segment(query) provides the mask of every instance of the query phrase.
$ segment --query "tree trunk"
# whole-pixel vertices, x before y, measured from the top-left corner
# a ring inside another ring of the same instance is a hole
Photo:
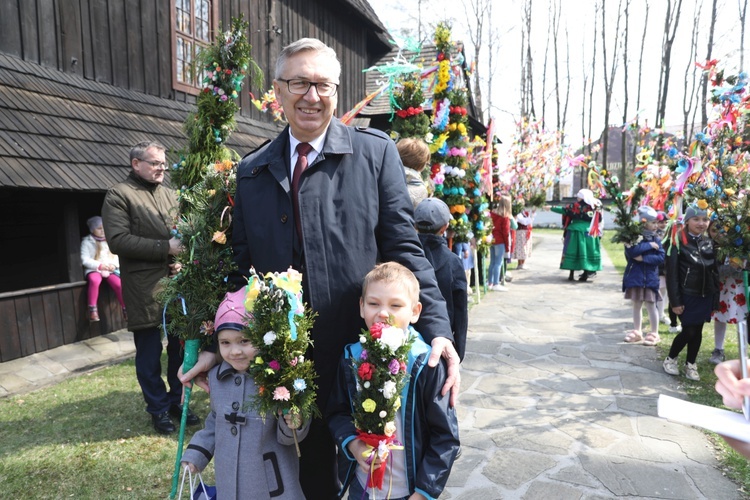
[[[620,24],[622,16],[622,0],[618,3],[615,33],[612,41],[613,51],[612,64],[610,68],[607,67],[607,44],[606,27],[607,23],[606,16],[606,0],[602,0],[602,35],[603,61],[605,92],[605,109],[602,154],[603,157],[602,162],[605,169],[607,168],[608,160],[609,122],[612,94],[616,72],[618,65],[618,52],[620,40]]]
[[[701,110],[702,114],[701,123],[701,130],[705,129],[708,121],[707,110],[708,77],[708,72],[704,72],[702,80],[702,87]],[[710,23],[708,47],[707,48],[706,62],[711,60],[715,27],[717,11],[717,0],[713,0],[712,5],[711,21]]]
[[[629,81],[628,72],[629,67],[628,62],[629,19],[629,14],[630,0],[625,0],[624,15],[624,30],[623,34],[624,40],[622,55],[623,65],[623,85],[624,89],[623,112],[623,124],[627,123],[628,119],[628,85]],[[620,134],[621,140],[621,167],[620,178],[625,184],[626,178],[628,153],[627,142],[628,131],[627,127],[623,127]]]
[[[693,17],[693,28],[691,38],[690,55],[685,69],[684,78],[686,83],[686,87],[683,96],[683,136],[685,139],[686,145],[690,144],[693,133],[694,123],[690,118],[691,112],[694,118],[697,97],[700,86],[696,83],[699,82],[697,71],[697,67],[694,63],[697,56],[699,32],[699,23],[702,7],[702,2],[695,6]],[[690,89],[688,92],[688,85],[690,85]]]
[[[634,163],[638,150],[638,145],[640,141],[640,121],[641,99],[641,92],[643,68],[643,61],[645,45],[649,16],[649,5],[646,0],[645,5],[646,9],[644,19],[644,26],[641,41],[641,45],[639,57],[638,74],[637,84],[636,105],[637,115],[636,113],[635,122],[633,127],[634,131],[632,152],[632,156]],[[626,182],[623,178],[622,183]]]

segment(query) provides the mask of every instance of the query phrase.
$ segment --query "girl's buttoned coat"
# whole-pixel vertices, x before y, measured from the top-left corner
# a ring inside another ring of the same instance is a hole
[[[234,499],[284,499],[295,500],[304,498],[299,481],[299,465],[292,432],[282,418],[266,415],[265,420],[247,404],[257,393],[257,388],[252,378],[246,373],[238,373],[226,361],[209,371],[210,401],[211,412],[206,419],[204,428],[194,435],[182,457],[182,461],[192,463],[202,471],[213,457],[214,462],[217,492],[217,497],[223,500]],[[296,431],[298,441],[306,437],[309,427],[309,421]]]
[[[665,262],[665,252],[657,236],[644,237],[640,242],[625,248],[625,252],[627,263],[623,278],[622,290],[624,291],[629,288],[645,288],[653,290],[658,296],[660,287],[659,276],[659,266]],[[658,243],[659,249],[654,249],[651,244],[653,242]],[[633,259],[638,256],[641,256],[643,260],[639,262]]]

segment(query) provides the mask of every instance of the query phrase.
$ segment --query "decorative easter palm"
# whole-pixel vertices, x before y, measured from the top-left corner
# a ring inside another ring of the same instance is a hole
[[[409,376],[407,372],[408,354],[414,339],[408,332],[385,323],[376,323],[367,330],[363,330],[360,339],[362,352],[358,359],[352,360],[352,367],[357,384],[357,391],[354,397],[352,414],[358,438],[368,446],[368,463],[373,464],[376,457],[385,462],[389,455],[389,450],[400,447],[395,441],[396,433],[395,417],[401,405],[401,394],[408,381]],[[375,488],[382,489],[385,471],[385,466],[369,471],[366,489]]]
[[[315,403],[317,386],[314,381],[316,374],[311,360],[305,358],[305,353],[312,345],[309,332],[313,325],[315,313],[302,303],[302,275],[291,268],[284,273],[268,273],[264,276],[259,276],[251,268],[245,303],[245,308],[248,314],[248,323],[243,332],[259,351],[248,370],[258,388],[258,395],[249,403],[264,419],[267,414],[276,415],[280,412],[308,421],[321,415]],[[300,453],[295,429],[293,432],[298,458]]]
[[[183,249],[177,257],[183,268],[175,277],[163,279],[160,299],[165,305],[165,328],[169,334],[178,336],[186,343],[183,368],[186,372],[195,365],[201,345],[212,340],[213,320],[219,304],[227,289],[226,277],[233,269],[232,250],[227,243],[231,238],[231,216],[236,179],[236,161],[240,156],[225,146],[226,139],[236,127],[234,116],[239,109],[238,99],[246,76],[252,74],[256,83],[260,84],[261,72],[250,56],[251,47],[247,40],[248,24],[240,18],[233,19],[229,30],[219,32],[213,44],[203,49],[198,56],[197,68],[202,71],[204,87],[197,99],[197,112],[189,115],[183,128],[188,138],[188,149],[180,153],[180,158],[171,171],[171,181],[178,189],[180,214],[172,233],[181,240]],[[186,388],[181,421],[171,498],[176,495],[187,415],[191,390]]]

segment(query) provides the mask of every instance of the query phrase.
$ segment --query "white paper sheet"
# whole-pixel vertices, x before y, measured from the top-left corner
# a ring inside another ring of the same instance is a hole
[[[750,424],[741,413],[697,404],[661,394],[658,400],[658,416],[674,421],[702,428],[746,442],[750,442]]]

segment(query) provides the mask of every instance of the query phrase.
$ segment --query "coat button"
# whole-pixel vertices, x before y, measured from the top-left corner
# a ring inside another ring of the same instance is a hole
[[[251,174],[254,175],[256,175],[257,174],[259,170],[258,167],[256,167],[252,170]]]
[[[236,426],[232,426],[230,431],[233,436],[236,436],[238,432],[237,428]]]
[[[288,216],[285,214],[283,214],[280,219],[282,223],[286,223],[288,219]]]
[[[241,377],[240,376],[236,376],[234,381],[237,386],[241,385],[242,381]]]
[[[233,410],[238,410],[239,408],[239,403],[237,402],[233,402],[232,405],[231,404]]]

